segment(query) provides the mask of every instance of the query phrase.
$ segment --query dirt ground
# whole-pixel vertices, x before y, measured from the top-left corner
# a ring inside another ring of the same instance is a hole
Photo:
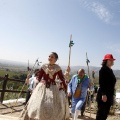
[[[20,102],[16,104],[15,103],[11,104],[10,103],[8,104],[0,104],[0,115],[10,116],[14,117],[18,117],[20,114],[20,113],[24,107],[23,103],[20,103]],[[79,115],[78,120],[90,120],[90,111],[87,109],[86,108],[85,115],[86,116],[82,117]],[[118,115],[109,115],[108,119],[106,120],[120,120],[120,114],[116,114]],[[92,105],[91,112],[91,120],[95,120],[95,115],[96,117],[95,111],[93,106]],[[0,120],[2,120],[1,118]]]

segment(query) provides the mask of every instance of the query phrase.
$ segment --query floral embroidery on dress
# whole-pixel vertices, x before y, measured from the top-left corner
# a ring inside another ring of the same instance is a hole
[[[50,64],[44,64],[42,67],[42,68],[46,74],[49,74],[49,78],[52,79],[53,79],[53,75],[60,70],[62,69],[57,65],[55,64],[51,66],[48,65]],[[52,69],[49,68],[50,66],[51,68]]]
[[[46,70],[46,74],[49,74],[50,79],[53,79],[53,76],[56,71],[56,69],[51,69],[51,71],[48,67]]]

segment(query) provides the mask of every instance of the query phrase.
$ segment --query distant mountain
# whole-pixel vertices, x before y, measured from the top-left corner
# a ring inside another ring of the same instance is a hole
[[[0,59],[0,69],[6,68],[4,69],[8,68],[6,69],[22,70],[27,70],[27,63],[14,61]],[[88,69],[87,66],[71,66],[71,73],[73,74],[77,73],[77,71],[81,68],[85,69],[85,72],[88,73]],[[92,75],[92,74],[93,69],[95,72],[95,76],[99,76],[99,73],[100,67],[90,66],[89,70],[90,68],[90,75]],[[119,78],[120,78],[120,70],[113,70],[116,77]],[[61,66],[64,72],[66,70],[67,66]],[[30,68],[32,68],[32,66],[34,65],[30,64]]]
[[[71,73],[77,73],[77,71],[81,68],[83,68],[85,71],[87,75],[88,71],[88,67],[84,66],[71,66]],[[90,66],[89,69],[90,74],[92,77],[92,71],[96,72],[95,73],[95,77],[96,75],[98,78],[99,74],[100,67]],[[116,78],[120,78],[120,70],[113,70],[114,74],[115,74]],[[61,67],[65,70],[67,67],[68,66],[65,66]]]
[[[23,70],[23,71],[27,70],[27,63],[14,61],[6,60],[0,59],[0,69],[5,69],[18,70],[16,71]]]
[[[0,65],[13,66],[27,66],[27,63],[15,61],[9,60],[0,59]]]

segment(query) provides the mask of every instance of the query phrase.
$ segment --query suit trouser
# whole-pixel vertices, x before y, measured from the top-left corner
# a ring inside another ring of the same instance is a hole
[[[86,98],[74,98],[74,96],[72,96],[72,105],[71,112],[74,113],[75,113],[76,110],[81,110],[82,107],[84,103]]]
[[[103,102],[98,102],[98,109],[96,117],[96,120],[106,120],[110,110],[111,104]]]
[[[29,100],[31,96],[31,91],[28,90],[26,94],[26,99],[25,103],[26,105]]]

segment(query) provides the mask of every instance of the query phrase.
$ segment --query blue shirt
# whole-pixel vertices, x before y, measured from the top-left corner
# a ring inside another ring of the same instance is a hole
[[[71,93],[72,95],[73,96],[77,87],[78,83],[78,80],[77,75],[74,75],[68,85],[68,93]],[[90,80],[86,74],[87,77],[82,78],[85,80],[82,81],[81,90],[81,94],[80,98],[86,98],[87,94],[87,90],[89,86]]]

